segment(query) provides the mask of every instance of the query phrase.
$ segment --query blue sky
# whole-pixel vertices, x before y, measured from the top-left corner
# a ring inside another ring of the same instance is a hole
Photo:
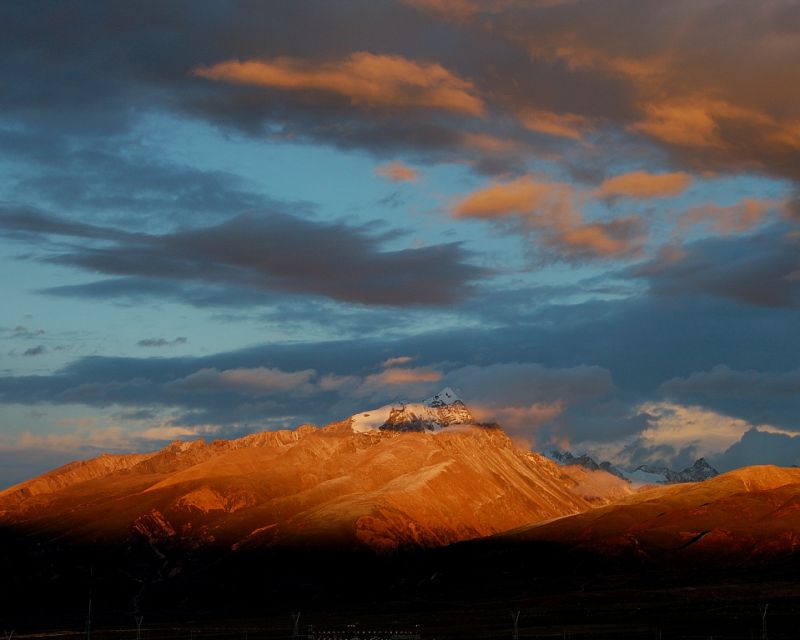
[[[800,6],[779,0],[736,6],[698,0],[666,4],[624,0],[600,3],[401,0],[395,2],[201,3],[11,3],[0,9],[3,93],[0,97],[0,251],[4,300],[0,312],[0,484],[9,484],[75,458],[158,447],[176,438],[227,437],[310,422],[324,424],[385,401],[422,397],[449,384],[486,420],[496,420],[532,448],[570,447],[632,466],[643,463],[687,464],[704,454],[722,469],[753,463],[800,464],[800,340],[797,336],[800,296],[800,91],[794,82],[800,51]]]

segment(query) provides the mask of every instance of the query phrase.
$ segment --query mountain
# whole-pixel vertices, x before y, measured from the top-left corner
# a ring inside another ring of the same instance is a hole
[[[643,482],[666,484],[693,482],[703,481],[719,475],[719,472],[708,463],[703,457],[694,462],[691,466],[679,471],[675,471],[663,466],[658,466],[642,465],[627,474],[629,478],[634,481],[638,479]]]
[[[701,481],[639,488],[581,456],[563,456],[565,466],[520,447],[498,427],[464,423],[472,413],[449,389],[423,402],[399,404],[359,414],[320,428],[310,425],[231,440],[175,442],[155,452],[106,456],[68,465],[0,492],[0,564],[9,578],[0,587],[5,617],[24,618],[33,629],[46,618],[79,629],[91,591],[93,611],[103,612],[108,629],[144,612],[154,618],[196,620],[197,615],[288,618],[289,611],[327,609],[338,624],[342,611],[368,616],[381,609],[386,620],[425,610],[435,620],[443,606],[459,627],[457,635],[445,628],[437,637],[477,637],[465,619],[482,615],[494,634],[498,611],[506,620],[509,603],[534,613],[543,636],[564,620],[577,621],[610,638],[604,625],[628,620],[634,638],[657,617],[665,621],[693,606],[692,629],[723,601],[740,596],[749,608],[764,601],[767,580],[778,577],[769,602],[777,609],[785,592],[793,596],[800,544],[800,469],[749,467]],[[709,473],[701,459],[690,471],[701,476]],[[713,585],[701,599],[695,589],[702,584]],[[737,591],[718,591],[721,584],[734,585]]]
[[[362,412],[350,417],[352,431],[362,433],[379,430],[404,431],[436,431],[452,425],[463,424],[473,424],[475,420],[467,407],[451,388],[447,387],[439,393],[421,403],[399,403],[386,405],[379,408]]]
[[[176,442],[157,452],[105,457],[71,464],[0,493],[0,525],[22,525],[34,531],[83,539],[122,540],[139,537],[156,545],[185,546],[211,545],[232,549],[304,544],[331,545],[388,550],[406,546],[430,547],[489,535],[530,523],[582,511],[601,500],[610,489],[592,481],[585,472],[568,473],[538,454],[518,448],[501,429],[461,424],[472,417],[463,402],[448,389],[426,401],[363,414],[320,428],[306,425],[293,430],[261,433],[230,441]],[[366,429],[363,420],[371,419],[374,428]]]
[[[638,491],[612,504],[545,524],[534,523],[507,535],[507,539],[517,542],[555,542],[572,550],[620,557],[625,555],[645,561],[692,562],[699,556],[738,563],[792,555],[800,544],[800,469],[765,466],[756,466],[739,469],[699,482],[654,487]]]
[[[576,456],[568,451],[561,451],[554,449],[546,453],[547,457],[562,465],[577,465],[592,470],[602,470],[612,474],[636,484],[671,484],[703,481],[719,475],[718,471],[714,468],[703,458],[698,459],[690,466],[678,472],[664,466],[642,465],[631,470],[620,469],[609,462],[605,461],[599,463],[593,458],[587,454]]]
[[[626,480],[628,479],[625,473],[607,461],[599,463],[593,458],[587,454],[583,454],[576,456],[568,451],[564,452],[554,449],[546,453],[545,455],[559,464],[567,466],[576,465],[594,471],[601,470]]]

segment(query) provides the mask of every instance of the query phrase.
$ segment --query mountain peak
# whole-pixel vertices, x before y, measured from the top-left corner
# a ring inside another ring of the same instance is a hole
[[[352,431],[359,433],[384,430],[396,431],[438,431],[446,427],[457,424],[471,424],[476,421],[464,403],[450,387],[446,387],[438,393],[420,403],[399,402],[355,414],[350,419]]]
[[[455,393],[451,387],[446,387],[437,394],[425,400],[424,404],[430,407],[446,406],[461,401],[460,397]]]

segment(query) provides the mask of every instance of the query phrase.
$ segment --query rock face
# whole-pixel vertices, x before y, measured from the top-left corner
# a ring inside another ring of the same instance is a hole
[[[432,547],[493,534],[534,522],[583,511],[596,502],[598,490],[580,474],[572,474],[541,456],[518,448],[501,429],[452,424],[435,432],[387,428],[354,434],[350,419],[321,428],[306,426],[294,430],[263,433],[232,441],[178,442],[154,453],[100,458],[63,468],[0,493],[0,525],[22,525],[37,532],[77,538],[117,541],[139,536],[154,544],[197,546],[208,541],[235,550],[284,545],[328,545],[385,550],[408,546]],[[466,411],[450,400],[430,409],[445,412],[437,419],[462,420]]]

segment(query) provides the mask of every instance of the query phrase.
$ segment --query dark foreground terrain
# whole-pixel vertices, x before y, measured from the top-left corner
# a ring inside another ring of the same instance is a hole
[[[336,549],[274,549],[224,557],[203,550],[171,567],[172,560],[155,556],[147,549],[107,547],[52,541],[45,547],[16,530],[2,545],[3,576],[0,624],[6,630],[16,629],[15,637],[86,637],[89,597],[92,602],[92,639],[137,638],[135,617],[143,616],[141,636],[144,640],[235,638],[247,640],[293,636],[292,612],[302,612],[298,632],[305,636],[310,629],[349,629],[349,637],[370,638],[369,629],[419,629],[423,638],[513,638],[512,613],[519,611],[518,634],[520,638],[800,638],[800,565],[794,557],[738,564],[713,556],[675,563],[668,558],[644,558],[633,553],[599,557],[548,543],[514,543],[501,539],[464,543],[444,549],[403,551],[387,556]],[[762,615],[766,605],[766,637]]]

